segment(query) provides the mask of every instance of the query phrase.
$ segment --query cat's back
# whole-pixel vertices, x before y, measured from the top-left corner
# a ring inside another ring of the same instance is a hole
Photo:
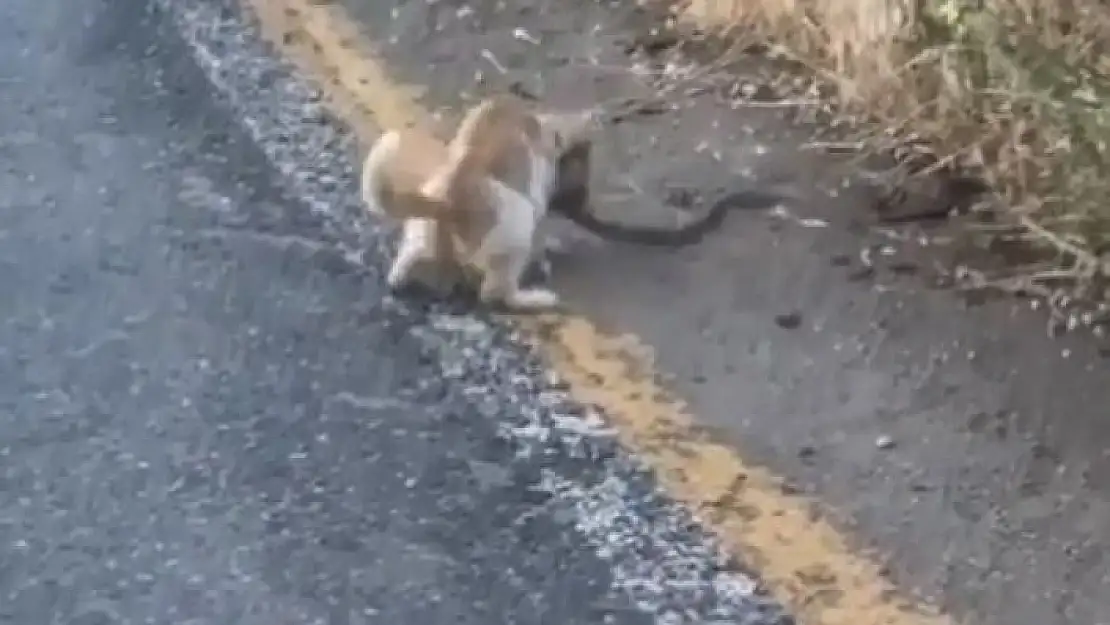
[[[530,144],[538,138],[539,128],[537,120],[529,105],[520,98],[507,94],[499,94],[485,99],[467,112],[450,147],[460,161],[460,166],[469,177],[489,177],[519,192],[527,192],[531,174],[532,149]]]

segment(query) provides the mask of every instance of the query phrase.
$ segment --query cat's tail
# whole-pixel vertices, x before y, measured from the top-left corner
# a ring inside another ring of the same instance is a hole
[[[363,202],[370,213],[395,220],[422,219],[448,220],[456,218],[457,204],[451,198],[431,196],[423,192],[421,188],[428,182],[443,158],[444,147],[433,138],[403,131],[392,131],[383,133],[370,149],[363,164],[360,189]]]
[[[369,211],[380,216],[398,218],[403,216],[397,214],[395,185],[390,181],[388,168],[400,158],[401,142],[401,133],[394,131],[387,131],[378,138],[372,146],[363,164],[361,179],[361,198]]]

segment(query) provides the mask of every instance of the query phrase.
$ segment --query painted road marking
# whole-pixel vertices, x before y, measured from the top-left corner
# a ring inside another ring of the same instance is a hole
[[[617,429],[622,443],[654,470],[657,480],[672,498],[690,507],[725,545],[754,567],[776,597],[808,625],[951,625],[953,620],[898,594],[873,560],[852,547],[846,537],[813,512],[812,502],[785,492],[781,481],[764,469],[747,462],[733,449],[704,436],[684,403],[658,386],[649,348],[633,336],[604,332],[582,316],[565,315],[512,319],[571,386],[575,399],[602,407]],[[340,6],[303,0],[243,0],[258,19],[264,35],[323,88],[326,101],[357,133],[365,146],[379,134],[377,128],[437,124],[432,114],[417,102],[423,90],[393,79],[371,43]]]

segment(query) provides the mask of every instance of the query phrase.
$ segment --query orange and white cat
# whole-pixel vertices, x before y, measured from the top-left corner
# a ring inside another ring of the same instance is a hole
[[[485,99],[466,113],[453,139],[446,145],[430,135],[411,130],[386,132],[372,147],[363,165],[362,196],[371,212],[404,221],[401,241],[387,279],[391,287],[397,288],[412,280],[416,265],[422,260],[476,269],[480,275],[479,297],[483,303],[504,305],[515,310],[539,310],[557,307],[560,299],[551,289],[521,287],[521,278],[526,268],[543,248],[539,228],[558,183],[558,161],[567,149],[584,140],[595,123],[593,112],[561,113],[536,111],[516,96],[500,95]]]

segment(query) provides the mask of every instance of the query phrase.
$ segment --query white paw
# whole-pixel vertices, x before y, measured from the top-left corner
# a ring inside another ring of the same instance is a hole
[[[399,290],[405,286],[407,282],[407,277],[398,273],[391,272],[387,277],[387,285],[392,290]]]
[[[568,250],[568,245],[562,238],[550,235],[543,238],[543,251],[557,254],[565,254]]]
[[[551,260],[545,256],[535,261],[536,269],[543,281],[551,281],[553,268]]]
[[[510,307],[521,310],[537,310],[554,308],[560,305],[560,298],[556,293],[547,289],[521,289],[514,294],[510,301],[506,302]]]
[[[407,285],[410,281],[413,265],[411,264],[404,264],[396,263],[391,267],[386,280],[389,287],[394,290],[399,289]]]

